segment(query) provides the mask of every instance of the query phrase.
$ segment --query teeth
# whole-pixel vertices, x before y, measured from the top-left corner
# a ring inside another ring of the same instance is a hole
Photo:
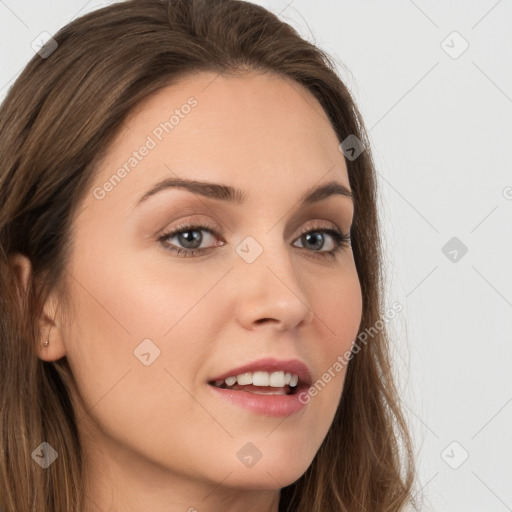
[[[233,376],[234,377],[229,377],[225,379],[226,385],[229,386],[233,386],[237,381],[237,377]]]
[[[269,372],[261,371],[257,371],[255,372],[250,372],[228,377],[224,380],[218,380],[214,382],[217,387],[221,387],[225,383],[227,387],[233,386],[237,383],[240,385],[251,385],[264,387],[268,386],[276,388],[281,388],[287,385],[291,387],[296,387],[299,379],[296,374],[285,373],[284,371]]]
[[[259,371],[253,373],[252,384],[255,386],[269,386],[269,375],[267,372]]]
[[[253,383],[253,374],[251,373],[245,373],[236,376],[236,381],[237,381],[239,385],[249,385]]]
[[[269,385],[272,387],[282,387],[286,384],[285,379],[284,372],[280,371],[282,372],[274,372],[270,374],[269,381]]]

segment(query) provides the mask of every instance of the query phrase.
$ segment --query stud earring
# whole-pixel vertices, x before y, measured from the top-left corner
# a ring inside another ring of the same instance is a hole
[[[48,339],[44,342],[44,346],[47,347],[48,347],[49,343],[49,339]]]

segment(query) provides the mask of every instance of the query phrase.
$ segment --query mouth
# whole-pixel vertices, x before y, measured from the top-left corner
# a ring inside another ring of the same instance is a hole
[[[309,402],[301,395],[306,394],[312,382],[311,374],[307,366],[297,359],[283,360],[267,357],[227,371],[222,374],[208,380],[208,386],[212,391],[215,397],[236,407],[245,409],[255,414],[266,416],[283,417],[298,413],[306,407]]]
[[[297,394],[300,390],[306,387],[305,383],[300,381],[299,377],[295,374],[286,373],[282,372],[248,372],[218,380],[210,381],[208,384],[217,388],[263,395],[271,395],[276,396],[293,395]]]

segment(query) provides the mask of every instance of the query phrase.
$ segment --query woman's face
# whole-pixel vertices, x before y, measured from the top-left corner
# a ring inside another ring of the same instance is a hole
[[[339,190],[350,189],[346,165],[334,132],[317,100],[301,86],[273,74],[231,77],[206,73],[192,76],[151,96],[130,115],[100,166],[73,224],[74,243],[68,272],[73,321],[55,322],[62,343],[51,341],[46,358],[66,355],[74,376],[73,402],[86,452],[90,478],[99,497],[101,485],[116,488],[112,500],[133,495],[149,504],[156,489],[184,507],[199,507],[200,499],[213,500],[229,488],[232,492],[275,491],[297,480],[307,470],[329,429],[342,393],[345,370],[339,371],[309,401],[281,394],[308,384],[319,380],[352,345],[361,319],[361,291],[350,244],[338,241],[331,231],[348,234],[353,218],[353,201]],[[234,385],[231,391],[212,386],[214,379],[252,372],[253,386]],[[216,184],[210,187],[153,187],[166,179]],[[332,181],[340,188],[332,194],[317,194],[304,203],[303,196]],[[293,374],[299,377],[298,387],[283,386],[280,372]],[[263,359],[277,360],[276,366],[255,363]],[[257,388],[268,378],[277,386]],[[231,188],[242,192],[231,197]]]

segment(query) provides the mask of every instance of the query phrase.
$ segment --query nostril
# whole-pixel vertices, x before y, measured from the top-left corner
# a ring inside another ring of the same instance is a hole
[[[264,322],[271,321],[275,321],[274,319],[270,318],[264,318],[256,320],[255,324],[260,324]]]

